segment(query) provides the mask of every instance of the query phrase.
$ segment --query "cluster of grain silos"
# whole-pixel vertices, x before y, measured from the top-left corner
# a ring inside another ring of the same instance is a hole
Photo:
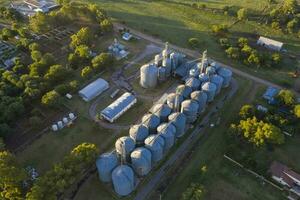
[[[217,63],[209,63],[205,53],[202,62],[198,63],[190,70],[185,80],[185,84],[178,85],[174,92],[167,95],[165,103],[157,103],[141,118],[141,123],[131,126],[129,130],[129,136],[120,137],[115,144],[115,151],[111,153],[101,155],[96,163],[98,169],[100,180],[104,182],[111,182],[116,193],[121,196],[125,196],[131,193],[136,187],[136,179],[145,176],[150,172],[154,165],[161,161],[166,153],[173,147],[177,139],[181,137],[185,134],[187,125],[195,122],[201,113],[203,113],[208,103],[214,100],[215,96],[220,93],[221,89],[228,86],[230,83],[232,72],[225,68],[218,66]],[[149,77],[145,77],[149,74],[141,74],[141,85],[146,88],[153,87],[157,84],[158,80],[164,80],[158,77],[161,69],[157,66],[164,67],[163,72],[167,77],[181,60],[173,53],[170,55],[167,45],[162,54],[155,56],[155,60],[154,64],[146,65],[141,68],[141,72],[151,73]],[[170,59],[170,61],[164,60],[164,58]]]
[[[159,83],[157,82],[162,82],[168,79],[171,75],[183,61],[183,55],[179,53],[175,52],[171,52],[168,46],[167,42],[164,49],[160,54],[156,55],[155,55],[153,63],[151,63],[144,65],[140,68],[140,85],[144,88],[154,88]]]

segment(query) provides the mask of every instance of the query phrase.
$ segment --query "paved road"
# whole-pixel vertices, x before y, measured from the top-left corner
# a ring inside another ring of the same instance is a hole
[[[224,102],[229,100],[236,92],[238,88],[238,87],[237,83],[235,79],[233,79],[231,84],[231,88],[227,95],[226,95],[217,102],[213,105],[215,105],[203,119],[195,128],[193,132],[186,139],[183,144],[181,144],[179,148],[176,151],[151,178],[151,180],[145,185],[140,189],[137,192],[137,194],[134,200],[145,200],[150,193],[154,191],[156,187],[157,187],[167,171],[169,167],[173,165],[178,159],[184,157],[185,155],[192,146],[193,144],[201,134],[203,134],[202,130],[203,130],[202,126],[200,125],[207,125],[209,122],[211,115],[216,112],[222,107],[223,107]]]
[[[230,69],[236,74],[245,78],[250,79],[258,83],[264,84],[264,85],[276,87],[282,89],[283,89],[283,87],[277,84],[271,82],[252,75],[233,67],[226,65],[222,63],[218,62],[219,63],[224,66],[225,66]],[[139,37],[149,41],[155,44],[162,46],[164,46],[165,43],[161,40],[150,35],[145,34],[122,24],[116,23],[114,23],[114,28],[116,29],[120,29],[125,28],[130,29],[131,33]],[[170,44],[169,46],[173,49],[183,53],[191,57],[199,58],[200,57],[200,53],[196,51],[184,48],[174,45]],[[299,97],[300,95],[300,93],[295,91],[294,91]]]

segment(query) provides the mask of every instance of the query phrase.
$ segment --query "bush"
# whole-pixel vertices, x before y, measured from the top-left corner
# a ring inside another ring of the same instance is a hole
[[[227,33],[228,33],[228,27],[226,25],[220,24],[222,25],[213,25],[211,29],[214,34],[219,36],[224,35]]]
[[[189,46],[193,48],[199,48],[200,44],[200,42],[198,38],[190,38],[188,41]]]
[[[61,97],[59,93],[54,90],[47,92],[42,98],[42,102],[41,100],[42,104],[43,104],[47,106],[53,107],[57,107],[60,103],[60,97]]]

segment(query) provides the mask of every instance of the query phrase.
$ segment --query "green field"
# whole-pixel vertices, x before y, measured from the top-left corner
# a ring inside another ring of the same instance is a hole
[[[158,37],[164,41],[168,41],[183,47],[188,47],[187,40],[192,37],[198,38],[201,43],[200,51],[207,49],[210,56],[229,65],[239,68],[247,72],[288,87],[292,87],[294,83],[294,79],[290,77],[289,72],[294,72],[295,68],[300,66],[300,64],[288,58],[279,69],[268,69],[263,67],[259,69],[248,67],[233,61],[226,56],[223,49],[219,45],[216,37],[211,34],[211,26],[215,24],[225,24],[231,26],[230,31],[230,37],[235,38],[244,36],[249,37],[252,42],[256,39],[254,35],[263,35],[277,39],[285,43],[285,48],[296,53],[300,53],[300,44],[299,39],[292,35],[285,34],[280,31],[274,31],[270,26],[251,21],[240,22],[232,26],[231,25],[237,20],[235,16],[225,15],[204,10],[198,10],[186,5],[180,1],[173,0],[169,1],[154,1],[132,0],[91,0],[88,2],[96,3],[106,10],[111,17],[117,21],[125,23],[131,27],[154,36]],[[208,1],[183,1],[186,2],[192,2],[205,3],[208,8],[220,9],[226,5],[231,6],[235,8],[246,7],[254,14],[260,13],[267,6],[267,0],[243,1],[232,0],[218,1],[206,0]],[[267,11],[271,9],[267,7]]]

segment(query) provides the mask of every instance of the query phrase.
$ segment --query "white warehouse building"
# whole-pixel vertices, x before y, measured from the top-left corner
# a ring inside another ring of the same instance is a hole
[[[129,109],[137,102],[137,100],[135,96],[128,92],[125,93],[115,101],[103,110],[101,112],[101,117],[112,123],[117,119]]]
[[[94,81],[79,91],[79,95],[83,98],[83,100],[87,102],[91,100],[99,95],[109,88],[109,86],[108,82],[101,78],[98,78],[98,79]]]

